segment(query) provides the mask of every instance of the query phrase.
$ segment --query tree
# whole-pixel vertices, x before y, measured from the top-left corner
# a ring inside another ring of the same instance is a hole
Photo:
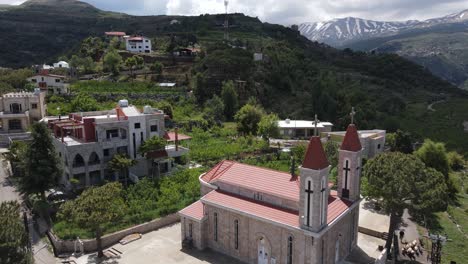
[[[95,235],[97,244],[98,256],[100,258],[104,256],[103,252],[101,239],[106,227],[119,220],[125,213],[127,208],[123,198],[123,192],[121,184],[117,182],[112,182],[100,187],[92,187],[85,190],[79,197],[74,200],[69,201],[61,205],[59,217],[72,224],[87,228],[93,231]]]
[[[158,108],[164,112],[164,114],[168,115],[172,120],[173,116],[173,108],[171,104],[167,101],[160,101],[157,105]]]
[[[155,62],[150,66],[150,70],[154,72],[155,74],[160,75],[161,75],[163,70],[163,64],[157,61]]]
[[[99,109],[99,107],[98,103],[95,98],[92,97],[87,94],[83,93],[81,93],[73,99],[70,104],[72,113],[73,112],[80,112],[95,111]]]
[[[387,252],[390,252],[393,235],[403,210],[407,208],[415,215],[428,215],[436,211],[445,210],[447,203],[447,187],[443,175],[431,168],[426,168],[423,162],[413,155],[396,152],[392,152],[379,155],[367,162],[363,169],[363,177],[367,179],[366,190],[363,190],[372,198],[378,200],[385,212],[390,215],[389,235],[386,244]]]
[[[227,120],[231,120],[238,109],[238,96],[236,91],[235,90],[233,81],[228,81],[223,83],[222,91],[221,96],[223,98],[224,108],[224,113],[226,117]]]
[[[426,164],[426,166],[433,168],[440,172],[447,178],[449,173],[449,164],[447,156],[447,152],[444,144],[439,142],[434,142],[428,139],[426,139],[423,144],[419,149],[413,153]]]
[[[394,152],[396,151],[404,153],[409,154],[413,152],[413,148],[412,137],[410,133],[404,132],[398,129],[396,133],[391,133],[387,134],[387,144],[390,148],[390,150]]]
[[[239,133],[246,135],[250,134],[255,135],[258,131],[258,125],[264,114],[263,109],[258,106],[247,104],[238,111],[235,116],[235,120],[237,123],[237,129]]]
[[[113,158],[109,161],[108,165],[109,169],[110,169],[115,172],[119,172],[119,176],[124,178],[125,182],[125,186],[128,186],[128,180],[129,168],[135,166],[137,163],[137,161],[129,158],[127,155],[121,154],[117,154],[113,156]]]
[[[224,109],[225,107],[223,102],[219,96],[215,95],[212,98],[205,103],[205,112],[209,117],[214,119],[216,121],[223,121],[224,119]]]
[[[135,56],[131,57],[130,57],[125,60],[125,65],[130,71],[130,75],[132,79],[133,77],[133,71],[135,68],[137,64],[137,62]]]
[[[112,74],[116,76],[117,75],[119,74],[119,69],[122,62],[122,57],[115,51],[109,51],[104,57],[104,61],[103,59],[105,69],[112,72]]]
[[[57,186],[62,173],[61,164],[58,156],[55,151],[50,132],[45,123],[37,123],[32,125],[32,134],[31,132],[32,139],[25,153],[24,168],[24,175],[19,178],[19,190],[24,194],[40,194],[43,201],[45,201],[45,191]]]
[[[24,226],[24,224],[20,216],[20,206],[18,202],[14,201],[9,201],[7,202],[1,202],[0,207],[0,263],[5,264],[26,264],[33,263],[32,256],[28,246],[29,242],[29,238]]]
[[[13,175],[16,176],[22,176],[22,172],[19,171],[24,167],[24,161],[28,145],[23,141],[13,141],[10,145],[8,149],[10,151],[3,153],[4,158],[10,163],[12,170]]]
[[[329,140],[325,143],[324,148],[325,152],[328,160],[330,163],[332,167],[337,167],[338,163],[339,145],[338,143],[332,140]]]
[[[454,171],[457,171],[463,169],[465,165],[465,161],[462,155],[461,155],[454,151],[447,153],[447,157],[450,168]]]
[[[263,136],[261,137],[269,142],[270,138],[276,138],[279,136],[279,132],[278,123],[279,117],[275,114],[271,114],[267,115],[263,115],[258,125],[258,135]]]
[[[144,155],[148,153],[149,152],[163,150],[167,144],[167,140],[163,138],[156,135],[147,140],[141,145],[138,152]]]

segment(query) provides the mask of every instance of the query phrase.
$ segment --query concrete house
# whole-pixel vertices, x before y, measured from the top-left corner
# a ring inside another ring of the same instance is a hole
[[[0,98],[0,113],[1,131],[4,133],[10,133],[25,132],[34,121],[38,121],[44,117],[46,113],[46,103],[45,101],[46,93],[41,91],[38,87],[34,92],[19,92],[3,94]]]
[[[287,119],[278,121],[278,125],[281,137],[296,138],[310,138],[313,134],[315,127],[315,121],[301,120],[293,120]],[[330,132],[332,130],[333,124],[329,122],[321,122],[317,121],[317,129],[318,133],[326,132]]]
[[[45,69],[38,74],[27,79],[30,82],[36,85],[43,91],[45,91],[51,94],[65,94],[69,93],[70,85],[66,76],[60,75],[50,74]]]
[[[207,248],[233,257],[247,263],[270,264],[274,263],[297,264],[318,264],[341,263],[355,247],[357,242],[360,195],[360,184],[362,149],[356,127],[352,123],[348,128],[339,152],[338,179],[338,191],[330,190],[329,175],[330,166],[325,154],[320,137],[316,135],[310,139],[305,158],[300,169],[300,175],[292,175],[288,173],[253,166],[230,161],[223,161],[199,177],[202,198],[198,201],[180,211],[182,246],[192,246],[200,250]]]
[[[139,53],[151,53],[152,49],[151,41],[149,38],[141,36],[135,36],[137,37],[132,37],[126,38],[126,50],[130,52]]]
[[[165,129],[165,115],[162,111],[146,106],[142,112],[134,106],[128,104],[128,100],[121,100],[115,109],[104,111],[73,113],[66,118],[60,118],[47,122],[53,133],[55,147],[63,163],[64,171],[61,182],[66,188],[81,188],[102,183],[104,180],[111,181],[126,181],[119,173],[111,171],[107,165],[115,154],[124,154],[137,161],[137,165],[129,169],[129,179],[136,183],[142,176],[150,176],[157,177],[170,173],[179,158],[189,152],[187,148],[179,146],[179,141],[190,138],[176,133],[167,133]],[[153,136],[165,137],[173,145],[169,145],[163,150],[152,153],[145,157],[137,151],[142,143]],[[70,181],[73,177],[79,182],[78,186],[72,186]]]
[[[69,63],[64,61],[60,61],[58,62],[53,64],[53,67],[56,68],[68,68],[66,69],[70,68]]]

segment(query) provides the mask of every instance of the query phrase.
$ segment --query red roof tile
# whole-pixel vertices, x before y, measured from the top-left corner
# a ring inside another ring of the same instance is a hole
[[[362,148],[356,126],[354,124],[350,124],[347,129],[346,132],[344,139],[341,146],[341,150],[351,151],[356,152],[361,150]]]
[[[204,214],[204,206],[202,202],[200,201],[198,201],[181,210],[179,213],[189,217],[193,218],[197,220],[201,220],[203,218]]]
[[[200,178],[206,182],[220,182],[253,190],[274,195],[295,201],[299,201],[299,185],[298,183],[299,177],[293,177],[288,173],[254,166],[231,161],[222,161]]]
[[[105,32],[105,35],[112,36],[124,36],[127,34],[124,32]]]
[[[175,132],[166,132],[164,136],[165,139],[169,141],[176,141]],[[179,141],[183,140],[187,140],[192,139],[191,137],[183,134],[178,133],[178,139]]]
[[[144,38],[142,37],[132,37],[127,39],[130,41],[143,41]]]
[[[298,211],[289,210],[281,208],[258,201],[235,195],[215,190],[201,198],[202,202],[210,203],[215,205],[244,213],[293,227],[300,228],[299,215]],[[342,200],[335,196],[329,196],[328,205],[327,225],[332,222],[349,208],[353,204],[350,201]],[[182,211],[188,210],[187,208]]]
[[[321,142],[320,137],[316,136],[315,136],[310,139],[310,140],[309,144],[304,161],[303,162],[302,167],[315,170],[320,170],[325,168],[329,166],[329,163],[326,157],[326,155]]]
[[[288,210],[276,207],[263,203],[249,199],[238,196],[236,196],[218,191],[212,191],[200,199],[204,202],[210,203],[227,208],[251,215],[253,215],[265,219],[297,228],[299,228],[299,220],[297,211]]]

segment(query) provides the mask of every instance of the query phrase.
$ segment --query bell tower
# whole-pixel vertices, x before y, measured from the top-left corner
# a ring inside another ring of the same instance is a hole
[[[313,232],[317,232],[327,225],[328,193],[329,195],[328,184],[328,179],[330,166],[325,154],[320,137],[317,134],[317,115],[315,118],[315,130],[314,135],[310,140],[306,153],[305,158],[300,169],[300,184],[299,219],[301,228],[309,230]]]
[[[338,173],[338,196],[341,198],[347,199],[351,201],[355,201],[360,199],[360,181],[362,162],[362,148],[357,129],[354,123],[354,118],[355,112],[353,107],[351,114],[351,123],[348,127],[342,144],[339,150]]]

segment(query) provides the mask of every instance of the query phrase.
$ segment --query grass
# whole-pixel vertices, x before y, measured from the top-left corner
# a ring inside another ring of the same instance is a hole
[[[466,99],[453,98],[434,105],[435,112],[429,111],[427,109],[428,103],[423,103],[421,102],[410,104],[401,119],[401,128],[406,131],[410,131],[414,134],[423,138],[429,138],[433,140],[446,143],[447,149],[454,150],[468,157],[468,133],[464,132],[463,123],[464,121],[468,121],[468,104]]]
[[[459,193],[457,201],[451,204],[446,212],[435,213],[428,227],[431,233],[447,235],[449,241],[443,246],[442,263],[445,264],[449,264],[451,260],[459,263],[466,263],[466,256],[468,256],[468,237],[465,235],[468,234],[468,195],[465,188],[465,190]],[[420,234],[426,234],[424,227],[418,227]],[[431,243],[426,239],[427,248],[430,250]],[[468,180],[466,177],[463,181],[466,187],[468,184]],[[459,173],[459,177],[461,177],[463,173]],[[465,234],[464,234],[458,229],[460,228]],[[459,228],[457,226],[454,221],[459,225]]]

